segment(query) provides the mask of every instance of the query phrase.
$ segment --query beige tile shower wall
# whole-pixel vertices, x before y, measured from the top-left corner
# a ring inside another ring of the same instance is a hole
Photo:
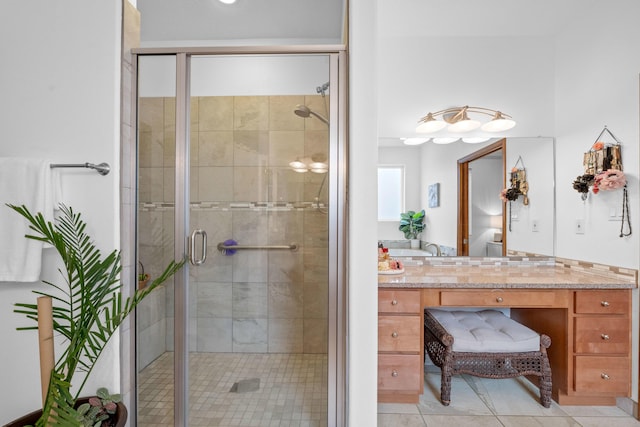
[[[257,96],[253,97],[203,97],[191,99],[191,227],[206,229],[208,236],[208,260],[203,266],[191,268],[191,350],[207,352],[295,352],[322,353],[327,351],[327,254],[328,240],[327,215],[324,207],[317,208],[317,199],[326,204],[328,182],[323,184],[324,174],[293,172],[288,165],[290,161],[307,157],[317,161],[326,161],[328,156],[328,130],[326,125],[315,118],[304,119],[295,115],[293,110],[297,104],[304,104],[320,114],[327,114],[321,96]],[[174,127],[175,101],[171,98],[147,98],[141,100],[140,159],[141,243],[141,250],[152,271],[159,268],[167,257],[168,237],[162,235],[162,230],[171,230],[172,209],[162,206],[173,201],[174,158],[175,154]],[[280,245],[295,242],[302,246],[299,251],[241,251],[232,256],[225,256],[216,250],[216,244],[230,238],[247,245]],[[167,322],[172,322],[173,289],[168,287],[165,297]],[[170,329],[167,325],[167,350],[171,349]],[[273,203],[289,204],[288,208],[273,208]],[[255,203],[270,203],[270,208],[256,207]],[[252,203],[251,208],[231,206]]]

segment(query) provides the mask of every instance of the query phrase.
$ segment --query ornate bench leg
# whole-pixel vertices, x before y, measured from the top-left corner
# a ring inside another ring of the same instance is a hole
[[[450,357],[446,356],[441,369],[441,403],[445,406],[449,406],[450,402],[451,388],[452,370]]]
[[[540,378],[539,389],[540,387],[540,399],[541,403],[545,408],[549,408],[551,404],[552,382],[551,371],[549,362],[545,353],[542,362],[542,374]]]

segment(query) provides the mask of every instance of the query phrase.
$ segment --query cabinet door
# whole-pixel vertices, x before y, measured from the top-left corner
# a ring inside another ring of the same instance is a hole
[[[378,313],[420,313],[422,308],[421,305],[421,294],[420,290],[396,290],[387,289],[378,291]]]
[[[416,391],[420,392],[422,390],[421,363],[421,359],[420,355],[379,355],[378,368],[378,391]]]
[[[628,355],[630,338],[628,318],[622,317],[610,317],[601,316],[597,317],[580,317],[575,319],[575,353],[593,353],[601,354],[603,353]]]
[[[626,291],[602,290],[597,291],[584,291],[576,292],[575,297],[575,312],[578,314],[624,314],[628,311],[628,307],[630,294]]]
[[[629,396],[629,391],[630,368],[628,358],[624,357],[607,357],[585,356],[576,356],[575,361],[575,388],[577,392],[615,394],[621,396]]]
[[[421,352],[421,324],[419,315],[404,316],[384,315],[378,316],[378,347],[380,352]]]

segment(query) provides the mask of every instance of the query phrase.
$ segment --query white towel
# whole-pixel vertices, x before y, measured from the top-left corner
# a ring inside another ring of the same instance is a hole
[[[25,234],[34,234],[29,228],[27,220],[5,204],[24,205],[34,214],[41,212],[47,221],[54,221],[54,210],[58,207],[60,195],[60,183],[57,171],[50,168],[51,161],[29,158],[6,158],[0,157],[0,282],[34,282],[40,279],[43,243],[32,239],[25,238]]]

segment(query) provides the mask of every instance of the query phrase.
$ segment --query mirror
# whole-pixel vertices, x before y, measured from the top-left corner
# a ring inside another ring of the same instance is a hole
[[[404,197],[406,210],[418,210],[425,208],[427,229],[422,233],[421,240],[438,244],[442,249],[442,255],[452,256],[458,254],[458,161],[495,143],[496,139],[479,144],[468,144],[460,142],[444,145],[428,143],[418,146],[406,146],[399,139],[381,138],[379,142],[379,165],[405,165],[405,192]],[[529,188],[527,194],[529,202],[526,206],[521,195],[517,200],[504,203],[504,237],[507,256],[523,253],[550,256],[555,256],[555,190],[554,139],[549,137],[511,137],[506,139],[504,158],[505,170],[504,182],[509,186],[511,168],[524,166]],[[487,212],[484,217],[475,217],[476,225],[481,223],[485,225],[484,229],[476,228],[475,234],[483,240],[474,243],[479,249],[468,254],[475,256],[484,256],[498,228],[495,223],[498,212]],[[399,221],[378,221],[378,240],[402,243],[404,237],[398,229]],[[439,203],[437,207],[429,207],[429,185],[439,183]],[[494,164],[487,169],[477,164],[476,172],[481,169],[502,172],[502,168]],[[493,209],[500,201],[500,189],[494,189],[495,203],[490,203]],[[482,196],[486,204],[491,201],[491,193],[487,192]],[[473,182],[483,182],[477,174],[471,185],[473,192]],[[470,223],[473,229],[474,218],[472,214]]]

